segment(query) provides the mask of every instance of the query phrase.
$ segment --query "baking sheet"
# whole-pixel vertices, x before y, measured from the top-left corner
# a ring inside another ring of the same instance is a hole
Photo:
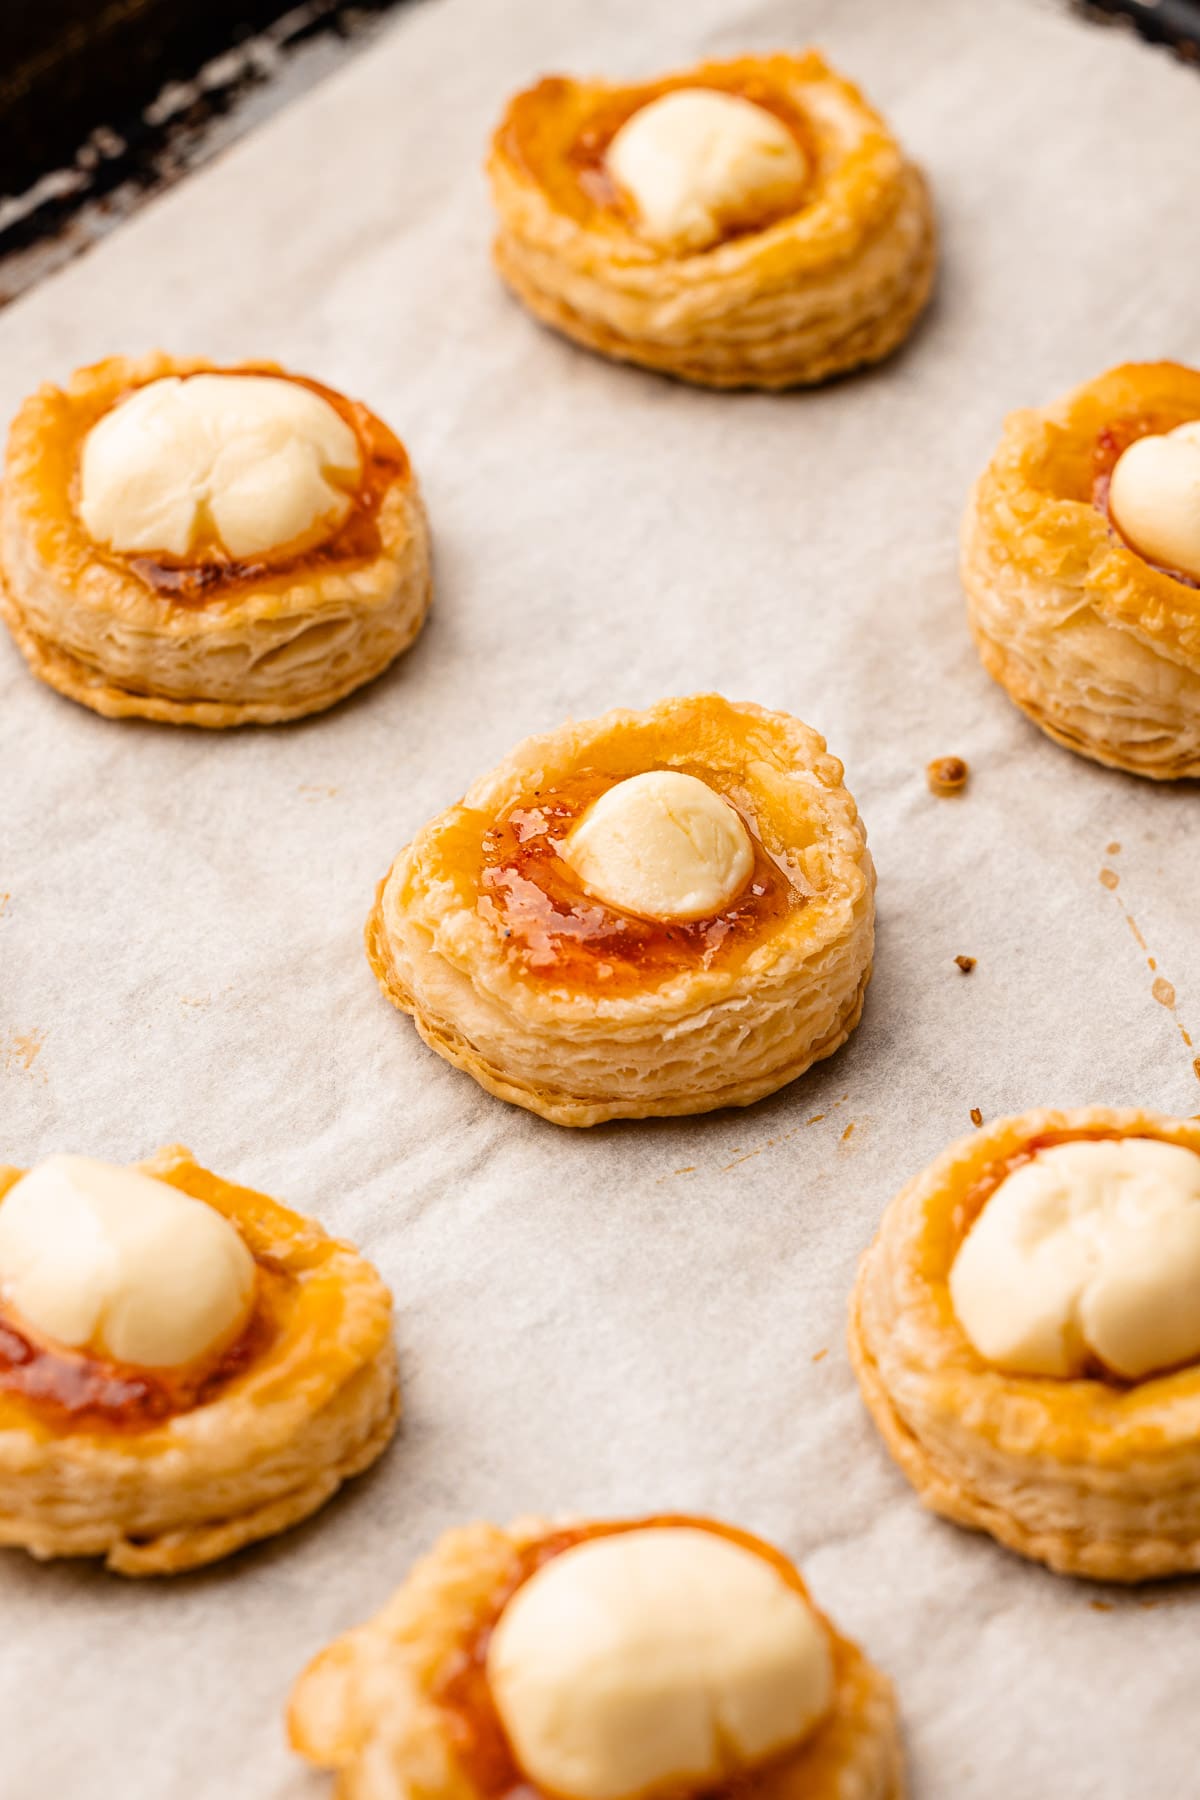
[[[437,541],[437,608],[419,645],[384,680],[329,716],[295,727],[217,735],[103,721],[43,690],[0,643],[0,1156],[24,1164],[62,1147],[125,1160],[180,1139],[217,1170],[275,1193],[363,1243],[395,1290],[407,1409],[403,1434],[377,1471],[301,1530],[199,1577],[136,1585],[85,1567],[0,1556],[0,1790],[5,1800],[313,1796],[329,1791],[285,1750],[280,1708],[307,1656],[380,1603],[416,1553],[453,1522],[539,1510],[712,1510],[763,1532],[800,1557],[818,1598],[898,1681],[917,1796],[956,1800],[1014,1791],[1063,1799],[1197,1792],[1197,1594],[1185,1584],[1129,1595],[1063,1582],[923,1513],[862,1416],[842,1342],[855,1260],[898,1183],[983,1114],[1054,1102],[1142,1102],[1186,1115],[1200,1108],[1196,895],[1200,872],[1195,788],[1159,789],[1094,768],[1044,741],[985,679],[969,645],[955,573],[955,530],[966,488],[1011,405],[1039,402],[1125,357],[1199,359],[1200,85],[1162,55],[1029,2],[672,0],[434,0],[405,13],[370,53],[0,318],[0,412],[37,382],[117,350],[275,357],[368,399],[407,439],[425,487]],[[709,685],[799,713],[828,735],[867,820],[880,875],[877,971],[861,1029],[838,1057],[749,1113],[569,1133],[502,1105],[430,1054],[375,990],[359,942],[374,883],[405,838],[528,730]],[[938,305],[906,353],[883,370],[805,397],[709,396],[590,358],[537,329],[489,275],[482,147],[506,92],[549,68],[630,73],[814,39],[862,82],[932,174],[945,238]],[[966,798],[931,799],[923,765],[950,752],[972,764]]]

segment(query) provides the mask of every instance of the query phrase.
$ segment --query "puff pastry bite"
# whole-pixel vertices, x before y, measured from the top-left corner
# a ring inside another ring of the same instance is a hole
[[[560,1124],[582,1126],[613,1118],[692,1113],[759,1100],[841,1046],[860,1018],[874,948],[874,873],[861,823],[837,762],[816,732],[787,715],[709,695],[664,701],[642,712],[620,710],[525,741],[402,850],[380,887],[366,930],[368,958],[386,995],[413,1018],[427,1044],[494,1093]]]
[[[1093,1107],[1065,1112],[1046,1110],[1000,1120],[951,1146],[892,1200],[860,1269],[852,1305],[850,1348],[865,1401],[895,1458],[929,1507],[1063,1573],[1130,1583],[1200,1569],[1200,1125],[1140,1111]]]
[[[1200,776],[1200,372],[1172,363],[1124,365],[1083,386],[1046,409],[1017,411],[1007,419],[999,448],[970,496],[962,533],[962,570],[970,622],[984,666],[1034,722],[1060,743],[1108,766],[1161,780]]]
[[[499,226],[493,254],[502,277],[537,317],[593,350],[708,386],[778,388],[812,383],[885,357],[907,337],[931,290],[935,258],[934,218],[925,180],[857,89],[812,51],[711,62],[660,80],[625,86],[550,77],[512,99],[492,141],[488,167]]]
[[[0,508],[0,611],[35,674],[60,692],[104,715],[215,727],[284,721],[325,709],[380,673],[418,635],[431,595],[429,537],[419,490],[403,444],[365,406],[268,362],[225,367],[155,354],[139,359],[114,358],[77,372],[63,389],[46,384],[23,404],[11,428]]]
[[[520,1793],[545,1800],[648,1800],[649,1795],[744,1796],[746,1800],[897,1800],[903,1791],[902,1762],[892,1684],[814,1606],[797,1571],[783,1555],[746,1533],[704,1518],[668,1516],[620,1523],[477,1525],[447,1533],[373,1620],[335,1641],[309,1666],[293,1693],[289,1716],[292,1745],[311,1762],[338,1772],[341,1800],[497,1800]]]
[[[37,1557],[102,1556],[110,1568],[128,1575],[167,1574],[203,1565],[305,1518],[381,1454],[395,1427],[399,1403],[390,1296],[378,1274],[356,1251],[271,1199],[217,1178],[176,1145],[129,1170],[75,1156],[53,1156],[32,1172],[0,1166],[0,1544],[23,1547]]]

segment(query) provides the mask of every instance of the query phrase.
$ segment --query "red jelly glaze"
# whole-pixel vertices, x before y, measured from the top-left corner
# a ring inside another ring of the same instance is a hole
[[[502,1584],[458,1651],[450,1658],[435,1687],[435,1700],[442,1709],[456,1757],[474,1788],[488,1800],[554,1800],[524,1774],[515,1759],[492,1698],[486,1665],[492,1633],[502,1611],[521,1586],[556,1556],[589,1540],[650,1528],[681,1527],[708,1531],[734,1542],[766,1559],[791,1587],[808,1599],[807,1591],[795,1568],[782,1554],[750,1534],[711,1520],[682,1515],[661,1515],[636,1520],[593,1524],[553,1532],[516,1554],[512,1575]],[[751,1772],[723,1784],[718,1792],[724,1796],[753,1792],[757,1776]]]
[[[807,897],[755,834],[752,820],[742,812],[754,849],[754,864],[748,883],[727,907],[711,918],[670,923],[643,919],[588,896],[557,849],[585,809],[623,777],[596,771],[586,771],[535,794],[513,808],[483,835],[480,908],[495,924],[528,975],[611,990],[665,979],[683,967],[708,967],[750,949],[766,927],[807,902]]]
[[[275,369],[250,365],[237,369],[195,372],[259,375],[296,382],[324,399],[355,432],[362,458],[362,470],[348,515],[326,541],[291,554],[285,546],[273,553],[239,561],[211,547],[202,562],[162,554],[125,557],[113,552],[102,553],[111,564],[132,572],[157,595],[183,605],[203,605],[239,589],[339,567],[352,568],[374,559],[383,547],[377,516],[385,494],[394,483],[408,479],[410,463],[402,443],[369,409],[314,380]]]
[[[139,1431],[210,1402],[269,1347],[277,1332],[276,1306],[280,1277],[260,1266],[259,1292],[254,1311],[245,1330],[215,1363],[193,1370],[147,1370],[81,1352],[43,1345],[20,1329],[14,1321],[0,1316],[0,1396],[20,1397],[61,1430],[78,1427]]]

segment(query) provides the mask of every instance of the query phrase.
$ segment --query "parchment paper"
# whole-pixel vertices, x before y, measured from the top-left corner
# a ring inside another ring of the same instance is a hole
[[[404,12],[371,52],[0,318],[0,411],[43,379],[117,350],[275,356],[369,400],[410,443],[437,541],[437,607],[422,641],[385,679],[331,715],[296,727],[218,735],[103,721],[48,692],[0,643],[0,1086],[4,1159],[26,1164],[59,1147],[125,1160],[180,1139],[217,1170],[278,1194],[366,1246],[395,1290],[407,1409],[403,1434],[378,1470],[304,1528],[200,1577],[135,1585],[86,1567],[0,1556],[0,1791],[6,1800],[300,1800],[329,1791],[285,1750],[280,1708],[308,1655],[382,1602],[414,1556],[451,1523],[530,1510],[712,1510],[760,1530],[800,1557],[819,1599],[897,1680],[921,1800],[1198,1794],[1197,1592],[1182,1584],[1126,1596],[1063,1581],[924,1514],[863,1417],[843,1347],[845,1302],[858,1256],[899,1183],[983,1114],[1054,1102],[1143,1102],[1186,1115],[1200,1109],[1200,1084],[1180,1028],[1199,1034],[1196,790],[1125,780],[1052,747],[985,678],[968,641],[954,564],[963,495],[1011,406],[1039,402],[1127,357],[1200,358],[1200,84],[1163,55],[1025,0],[892,1],[433,0]],[[708,686],[793,710],[827,734],[867,820],[880,874],[877,971],[862,1026],[843,1053],[763,1106],[696,1120],[568,1133],[491,1099],[431,1054],[376,992],[359,941],[374,883],[408,835],[529,730]],[[492,279],[480,156],[505,94],[544,70],[629,73],[814,40],[866,86],[932,174],[945,237],[940,299],[908,351],[883,370],[805,397],[711,396],[596,360],[537,329]],[[965,799],[930,798],[924,763],[951,752],[972,764]],[[1174,1011],[1152,997],[1156,974],[1174,987]]]

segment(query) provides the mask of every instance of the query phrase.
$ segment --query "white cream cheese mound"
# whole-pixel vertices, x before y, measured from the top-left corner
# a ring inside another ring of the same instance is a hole
[[[184,378],[168,376],[143,386],[97,421],[84,442],[80,473],[79,515],[93,540],[121,553],[154,552],[203,561],[222,554],[235,559],[265,554],[279,547],[306,548],[330,535],[346,517],[363,462],[356,434],[326,400],[298,382],[260,375],[203,374]]]
[[[487,1672],[494,1701],[523,1773],[545,1791],[569,1800],[630,1800],[670,1788],[705,1788],[800,1743],[827,1712],[833,1696],[833,1669],[827,1633],[805,1600],[765,1558],[721,1536],[695,1527],[650,1527],[586,1541],[552,1559],[518,1590],[499,1618],[488,1649]]]
[[[609,172],[633,202],[641,230],[648,239],[666,249],[684,253],[706,249],[731,230],[760,225],[799,202],[809,175],[808,160],[793,136],[771,112],[736,95],[706,88],[682,88],[669,92],[635,112],[615,134],[606,156]]]
[[[225,1347],[246,1324],[254,1301],[254,1260],[236,1230],[215,1209],[141,1172],[74,1155],[54,1155],[19,1180],[0,1203],[0,1301],[16,1318],[56,1344],[148,1368],[180,1366]]]
[[[732,901],[749,879],[754,863],[753,845],[746,827],[733,807],[697,777],[675,771],[655,770],[621,780],[591,805],[563,840],[558,852],[591,896],[649,920],[683,921],[713,916]]]
[[[1156,564],[1200,579],[1200,421],[1185,424],[1165,434],[1149,436],[1136,440],[1121,454],[1112,472],[1109,499],[1110,513],[1122,535],[1139,553]]]
[[[1013,1373],[1067,1377],[1083,1374],[1096,1360],[1114,1374],[1134,1380],[1200,1357],[1200,1155],[1150,1138],[1071,1142],[1045,1149],[1006,1178],[992,1194],[970,1230],[952,1266],[949,1285],[954,1309],[967,1337],[986,1362]]]

